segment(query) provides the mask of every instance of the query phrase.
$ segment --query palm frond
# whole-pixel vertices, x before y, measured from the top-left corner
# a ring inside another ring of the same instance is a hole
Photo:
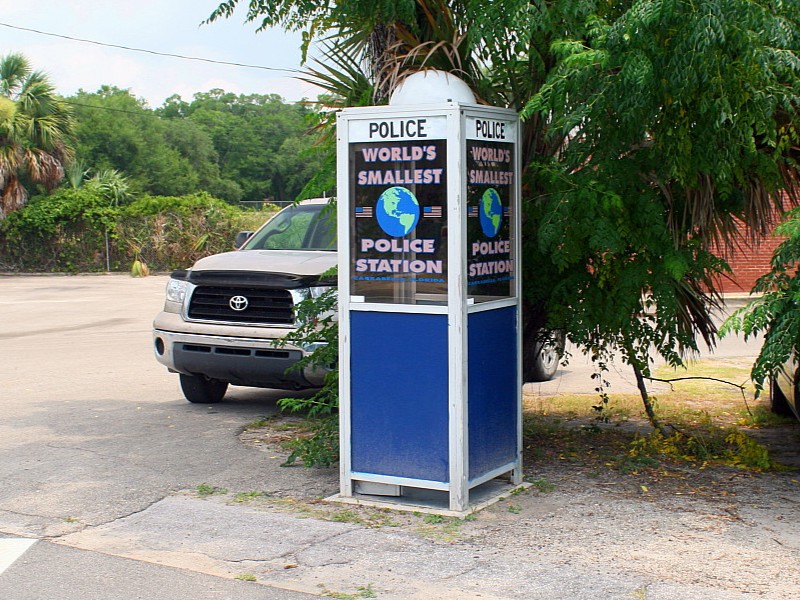
[[[362,61],[359,54],[345,44],[328,43],[324,51],[322,60],[317,61],[318,68],[309,68],[298,79],[316,86],[326,91],[331,96],[328,100],[331,108],[343,108],[349,106],[360,106],[370,104],[373,92],[373,87],[369,77],[362,65]]]

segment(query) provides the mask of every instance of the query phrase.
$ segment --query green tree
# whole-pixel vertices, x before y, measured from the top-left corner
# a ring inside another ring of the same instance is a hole
[[[800,80],[798,4],[731,0],[693,3],[676,0],[672,2],[638,2],[617,14],[591,13],[585,34],[556,41],[552,46],[558,59],[546,81],[527,106],[524,115],[550,116],[548,135],[562,143],[558,154],[535,161],[536,177],[544,180],[545,193],[533,222],[539,242],[532,259],[551,257],[560,274],[547,299],[551,318],[567,327],[572,340],[601,355],[618,351],[634,369],[643,397],[653,349],[674,365],[680,365],[683,352],[696,350],[698,336],[713,344],[716,332],[709,314],[715,303],[715,279],[727,266],[710,252],[712,241],[724,246],[739,217],[757,235],[766,234],[778,211],[780,192],[785,189],[795,203],[798,199],[798,96]]]
[[[72,157],[71,140],[73,129],[73,118],[68,106],[55,95],[53,87],[43,72],[33,70],[28,60],[20,54],[12,53],[0,58],[0,219],[23,206],[28,198],[30,185],[41,185],[49,191],[55,188],[64,176],[64,167]]]
[[[207,190],[233,203],[240,198],[241,192],[235,182],[225,180],[220,174],[217,152],[208,134],[196,124],[185,119],[165,119],[128,91],[103,85],[96,93],[80,91],[69,100],[75,105],[77,121],[77,157],[95,173],[113,169],[126,176],[132,192],[168,195],[179,195]]]
[[[211,139],[218,156],[219,169],[227,180],[236,182],[242,191],[242,200],[251,201],[269,200],[274,201],[292,201],[298,196],[307,180],[319,169],[321,161],[314,149],[314,138],[306,133],[314,118],[314,111],[303,104],[286,104],[278,95],[236,95],[220,89],[214,89],[207,92],[195,94],[192,102],[184,102],[178,95],[169,98],[160,112],[171,119],[184,119],[198,127]]]
[[[587,0],[560,2],[509,0],[504,2],[424,0],[334,2],[323,5],[285,0],[249,0],[247,18],[264,27],[278,25],[303,31],[306,41],[322,35],[365,61],[378,101],[382,101],[404,72],[434,65],[460,75],[485,102],[521,109],[524,119],[522,139],[525,216],[523,228],[526,349],[543,323],[562,329],[601,365],[618,353],[633,367],[653,424],[658,426],[645,386],[654,350],[678,366],[686,352],[696,351],[698,337],[713,345],[716,331],[710,313],[716,302],[715,279],[727,266],[709,251],[714,241],[724,244],[738,217],[758,236],[768,231],[775,218],[775,199],[783,189],[795,203],[798,199],[800,52],[800,5],[776,0],[645,0],[616,3]],[[222,3],[209,19],[230,16],[239,0]]]

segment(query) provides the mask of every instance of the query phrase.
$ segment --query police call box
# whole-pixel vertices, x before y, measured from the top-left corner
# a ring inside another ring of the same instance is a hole
[[[438,104],[370,107],[343,110],[338,117],[337,197],[339,221],[341,492],[343,498],[375,494],[401,497],[415,489],[438,491],[451,511],[469,510],[471,490],[501,476],[514,484],[521,482],[521,408],[519,240],[519,120],[513,111],[453,101]]]

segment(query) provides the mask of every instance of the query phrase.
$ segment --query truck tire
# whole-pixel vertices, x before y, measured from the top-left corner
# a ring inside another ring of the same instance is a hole
[[[206,404],[219,402],[224,398],[229,383],[210,379],[200,376],[180,374],[180,383],[182,391],[185,397],[189,402]]]
[[[793,414],[789,401],[779,387],[775,378],[770,378],[770,390],[769,394],[770,404],[770,410],[775,414],[782,416],[793,416]]]
[[[560,357],[563,352],[565,344],[565,334],[561,331],[554,331],[548,339],[536,340],[535,357],[530,372],[532,381],[539,382],[548,381],[554,378],[558,370]]]

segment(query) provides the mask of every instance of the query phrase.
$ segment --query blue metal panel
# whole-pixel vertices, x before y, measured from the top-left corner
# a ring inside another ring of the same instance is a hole
[[[413,314],[351,311],[351,449],[352,471],[444,482],[449,481],[448,438],[448,332],[446,315]]]
[[[468,381],[469,479],[472,480],[516,459],[518,406],[517,371],[516,307],[509,307],[470,314],[468,318]]]

